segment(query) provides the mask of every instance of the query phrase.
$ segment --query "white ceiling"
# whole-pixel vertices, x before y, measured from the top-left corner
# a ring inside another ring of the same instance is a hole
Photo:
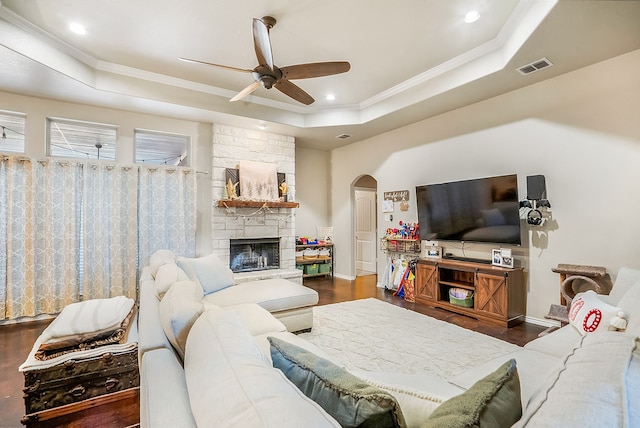
[[[192,0],[172,1],[136,0],[0,0],[0,90],[42,97],[152,113],[194,120],[252,127],[263,121],[270,132],[293,135],[300,146],[326,150],[334,148],[528,85],[640,48],[640,1],[523,0],[322,0],[271,0],[259,1]],[[229,99],[253,81],[250,74],[178,61],[179,56],[251,70],[257,65],[251,33],[252,18],[272,15],[278,21],[270,33],[275,64],[281,67],[300,63],[348,60],[352,70],[340,75],[294,81],[317,100],[307,107],[274,90],[261,88],[240,102],[230,103]],[[516,68],[546,57],[555,65],[523,77]],[[88,34],[79,37],[67,29],[70,22],[84,23]],[[463,22],[464,14],[476,9],[482,17],[471,25]],[[336,95],[334,102],[324,99],[329,92]],[[335,138],[341,134],[352,135],[346,140]]]

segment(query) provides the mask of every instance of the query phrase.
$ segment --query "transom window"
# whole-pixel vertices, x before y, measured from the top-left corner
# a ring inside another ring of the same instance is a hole
[[[0,152],[25,153],[25,138],[26,116],[25,114],[5,111],[0,111],[0,125],[2,133],[0,138]]]
[[[116,156],[117,126],[112,125],[64,119],[48,118],[48,148],[50,156],[73,158],[115,160]]]
[[[134,138],[135,140],[135,155],[136,163],[179,166],[189,166],[189,161],[188,157],[190,142],[190,137],[183,135],[166,133],[155,131],[136,129]]]

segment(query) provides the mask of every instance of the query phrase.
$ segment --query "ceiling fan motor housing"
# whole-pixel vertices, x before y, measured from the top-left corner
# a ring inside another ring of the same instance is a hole
[[[273,71],[270,70],[268,66],[260,65],[253,70],[253,76],[256,81],[260,82],[265,89],[269,89],[273,87],[282,77],[282,73],[279,68],[275,67]]]

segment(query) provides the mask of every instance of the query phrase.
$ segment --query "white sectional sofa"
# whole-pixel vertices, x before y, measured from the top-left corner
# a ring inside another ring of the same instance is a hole
[[[174,281],[160,302],[156,296],[157,284],[149,269],[145,267],[140,287],[141,423],[141,427],[240,426],[292,427],[305,426],[337,426],[344,409],[335,414],[331,404],[326,410],[317,403],[327,403],[315,396],[311,399],[301,392],[311,381],[304,369],[302,385],[291,370],[306,366],[296,363],[282,369],[282,359],[270,341],[295,345],[319,366],[328,367],[330,359],[323,350],[287,330],[285,325],[256,302],[241,303],[234,299],[220,299],[226,306],[214,305],[195,281]],[[510,426],[493,413],[508,410],[512,419],[515,411],[514,395],[522,406],[522,416],[515,426],[539,427],[606,426],[640,427],[640,351],[637,346],[640,329],[640,270],[624,268],[619,271],[610,296],[597,296],[601,305],[611,304],[625,311],[628,325],[625,331],[609,331],[605,326],[592,333],[582,334],[571,324],[533,341],[513,353],[484,362],[472,368],[461,367],[454,377],[446,378],[433,373],[414,374],[351,372],[364,382],[392,395],[403,413],[396,422],[403,426],[456,426],[457,413],[465,413],[468,402],[497,400],[482,409],[470,411],[464,417],[483,418],[480,426]],[[490,393],[487,400],[478,400],[472,395],[488,382],[493,386],[497,373],[507,373],[513,379],[510,359],[516,361],[518,388],[510,381]],[[165,327],[152,329],[142,325],[149,323]],[[311,389],[319,389],[316,378]]]

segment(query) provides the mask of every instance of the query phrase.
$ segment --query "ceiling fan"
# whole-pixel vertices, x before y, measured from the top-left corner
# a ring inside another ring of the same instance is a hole
[[[253,69],[245,69],[179,57],[180,60],[188,62],[208,65],[253,74],[255,81],[229,100],[237,101],[252,93],[261,86],[267,89],[274,87],[286,95],[305,105],[313,104],[314,100],[309,94],[293,83],[290,80],[320,77],[343,73],[349,71],[350,67],[349,62],[344,61],[312,63],[293,65],[280,68],[274,65],[269,32],[276,23],[276,19],[270,16],[265,16],[260,19],[253,18],[253,39],[258,65]]]

